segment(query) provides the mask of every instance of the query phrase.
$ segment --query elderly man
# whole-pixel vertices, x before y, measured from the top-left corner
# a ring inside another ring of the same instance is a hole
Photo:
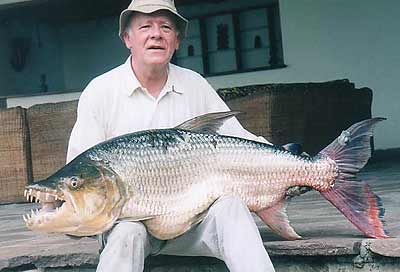
[[[186,32],[187,20],[178,13],[172,0],[133,0],[129,7],[121,13],[119,35],[132,54],[124,64],[92,80],[80,97],[78,109],[78,117],[70,138],[67,161],[71,160],[79,154],[97,143],[123,134],[146,129],[173,127],[193,117],[210,112],[225,111],[229,109],[205,79],[195,72],[169,63]],[[193,256],[211,256],[219,258],[225,262],[230,271],[241,271],[275,271],[266,251],[255,223],[248,209],[239,198],[226,197],[213,204],[202,222],[181,236],[169,241],[160,241],[148,234],[144,225],[139,222],[120,222],[110,231],[102,235],[103,250],[96,271],[143,271],[145,258],[151,254],[163,254]],[[220,133],[256,140],[265,141],[244,130],[236,119],[232,119],[221,128]]]

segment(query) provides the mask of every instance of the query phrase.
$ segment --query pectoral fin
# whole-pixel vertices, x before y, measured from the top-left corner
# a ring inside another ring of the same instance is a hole
[[[147,216],[140,216],[134,217],[136,216],[129,217],[125,217],[117,220],[116,222],[119,223],[117,222],[127,221],[134,222],[143,221],[151,219],[152,219],[157,215],[151,215]]]
[[[291,240],[301,239],[302,237],[298,235],[290,225],[286,212],[286,205],[285,201],[281,201],[271,207],[256,212],[259,217],[263,220],[263,222],[269,226],[271,230],[286,239]]]

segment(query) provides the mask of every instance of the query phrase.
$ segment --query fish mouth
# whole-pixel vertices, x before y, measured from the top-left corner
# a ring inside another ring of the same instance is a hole
[[[39,203],[40,205],[39,209],[34,210],[32,209],[30,213],[23,215],[23,219],[26,224],[28,228],[40,228],[40,227],[50,223],[54,220],[63,215],[64,211],[67,209],[68,203],[64,194],[60,192],[54,190],[42,189],[31,189],[33,188],[24,190],[24,195],[29,202],[35,203]]]

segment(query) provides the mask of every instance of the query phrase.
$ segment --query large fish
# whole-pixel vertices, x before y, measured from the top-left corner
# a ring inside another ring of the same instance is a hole
[[[41,203],[41,209],[24,216],[27,227],[36,231],[64,233],[76,236],[87,236],[103,233],[120,220],[142,221],[152,235],[160,239],[171,239],[184,233],[203,218],[210,206],[221,197],[226,195],[237,196],[275,232],[285,238],[291,240],[301,238],[290,225],[286,213],[285,193],[293,186],[308,186],[318,191],[344,214],[356,227],[368,237],[381,238],[387,237],[382,224],[383,209],[378,197],[372,193],[368,185],[356,178],[356,174],[366,163],[370,156],[370,139],[374,125],[384,118],[374,118],[354,124],[315,157],[311,157],[294,154],[280,147],[259,142],[215,134],[223,122],[233,116],[234,112],[208,114],[190,120],[173,129],[161,129],[142,131],[117,137],[99,144],[85,151],[56,173],[45,180],[26,186],[26,198]]]

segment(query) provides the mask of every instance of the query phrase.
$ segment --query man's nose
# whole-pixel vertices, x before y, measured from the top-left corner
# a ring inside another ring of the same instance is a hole
[[[160,38],[161,36],[161,30],[160,26],[157,26],[157,25],[151,28],[151,38]]]

